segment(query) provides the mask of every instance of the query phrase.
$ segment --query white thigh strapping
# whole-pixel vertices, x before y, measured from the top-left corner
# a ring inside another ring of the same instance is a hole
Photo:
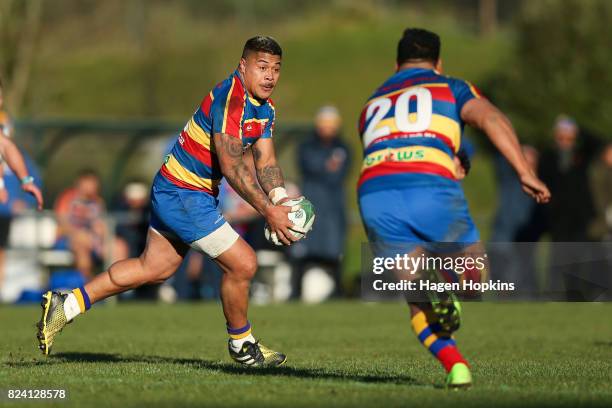
[[[216,258],[232,246],[239,238],[239,235],[226,221],[222,226],[206,236],[201,238],[198,240],[190,243],[191,248],[208,255],[212,258]]]

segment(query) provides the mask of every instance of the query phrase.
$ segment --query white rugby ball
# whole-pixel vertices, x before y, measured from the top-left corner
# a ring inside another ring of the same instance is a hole
[[[300,239],[304,237],[306,233],[311,230],[315,219],[314,207],[311,202],[301,196],[300,198],[288,200],[282,204],[283,206],[296,207],[295,211],[288,213],[289,220],[293,222],[293,224],[303,230],[305,233],[294,230],[290,230],[290,233],[296,238]],[[267,223],[264,230],[265,237],[268,241],[278,246],[284,245],[282,241],[280,241],[275,233],[272,234]]]

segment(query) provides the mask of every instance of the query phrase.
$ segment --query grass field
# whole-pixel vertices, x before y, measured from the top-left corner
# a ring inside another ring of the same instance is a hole
[[[61,333],[51,357],[45,358],[35,349],[34,324],[40,308],[32,307],[0,307],[1,337],[0,388],[64,388],[69,393],[68,401],[57,406],[181,406],[299,407],[416,406],[420,407],[495,406],[612,406],[612,341],[611,304],[467,304],[465,325],[457,335],[459,345],[472,364],[476,386],[467,391],[448,391],[442,388],[443,371],[436,361],[418,344],[409,327],[406,309],[398,304],[364,304],[353,301],[312,306],[296,304],[253,307],[251,311],[255,332],[265,343],[286,352],[290,358],[285,367],[273,370],[245,370],[230,363],[226,349],[223,317],[218,304],[183,304],[171,306],[144,304],[97,307]],[[28,402],[9,404],[20,407],[50,405],[39,401]]]

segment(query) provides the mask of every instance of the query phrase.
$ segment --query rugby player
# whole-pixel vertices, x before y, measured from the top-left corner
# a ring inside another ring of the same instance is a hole
[[[228,224],[218,209],[218,187],[222,177],[265,218],[272,232],[286,245],[298,239],[289,230],[303,232],[289,221],[288,214],[293,208],[280,205],[288,199],[281,170],[277,163],[272,139],[275,117],[274,106],[270,98],[280,76],[282,49],[271,37],[257,36],[246,41],[238,67],[229,77],[213,88],[203,100],[180,134],[177,141],[154,180],[151,193],[152,212],[146,247],[140,257],[117,262],[84,286],[69,293],[47,292],[42,302],[43,312],[38,327],[39,348],[48,355],[58,333],[78,315],[89,309],[92,304],[108,297],[147,283],[161,283],[174,274],[190,247],[213,258],[224,272],[220,289],[223,310],[227,324],[229,354],[234,361],[247,366],[279,366],[287,360],[285,355],[265,347],[254,338],[247,316],[249,284],[256,271],[257,265],[255,252]],[[243,159],[244,151],[251,147],[256,167],[254,173]]]
[[[0,155],[6,162],[9,167],[21,182],[22,190],[32,195],[36,200],[38,210],[42,210],[43,204],[43,200],[42,193],[38,187],[34,182],[34,177],[29,175],[25,161],[18,147],[7,137],[0,131]],[[1,189],[4,189],[4,180],[0,178]]]
[[[8,116],[3,109],[3,84],[0,80],[0,191],[1,201],[4,202],[8,201],[8,194],[5,190],[4,176],[4,172],[2,168],[2,162],[4,161],[18,178],[21,182],[22,190],[32,195],[36,200],[38,210],[42,210],[43,204],[43,199],[41,191],[34,182],[34,178],[29,173],[24,158],[19,149],[10,138],[12,130]]]
[[[535,175],[524,157],[510,121],[469,82],[442,75],[442,62],[440,58],[440,40],[437,34],[422,29],[410,28],[405,31],[397,47],[396,73],[381,85],[368,100],[361,114],[359,128],[364,150],[364,160],[358,186],[358,197],[361,215],[369,241],[379,248],[402,243],[406,253],[416,257],[425,254],[439,255],[450,249],[440,243],[453,243],[455,254],[484,253],[477,230],[471,218],[459,180],[464,174],[465,155],[461,154],[461,139],[465,123],[482,130],[517,172],[524,191],[541,204],[550,200],[550,191]],[[445,300],[427,299],[409,299],[412,326],[418,338],[443,365],[447,373],[446,384],[451,387],[469,386],[473,382],[469,366],[459,351],[451,334],[459,328],[460,306],[452,296]],[[473,270],[468,274],[473,279],[480,279],[483,271]]]

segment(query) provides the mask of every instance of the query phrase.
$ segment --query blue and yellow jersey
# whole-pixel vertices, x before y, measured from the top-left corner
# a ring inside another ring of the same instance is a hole
[[[369,192],[419,184],[429,185],[437,180],[444,184],[444,180],[456,181],[455,168],[453,160],[455,154],[460,148],[464,124],[460,116],[461,109],[470,99],[482,97],[481,93],[469,82],[441,75],[430,69],[415,68],[400,71],[387,80],[368,100],[360,116],[359,129],[364,149],[364,159],[358,186],[359,195]]]
[[[160,173],[173,184],[182,188],[201,191],[217,196],[222,175],[212,137],[216,132],[241,139],[245,149],[260,138],[271,138],[274,126],[275,112],[271,99],[260,101],[250,96],[246,90],[237,70],[230,77],[217,85],[205,98],[179,135],[178,139],[161,168]]]

